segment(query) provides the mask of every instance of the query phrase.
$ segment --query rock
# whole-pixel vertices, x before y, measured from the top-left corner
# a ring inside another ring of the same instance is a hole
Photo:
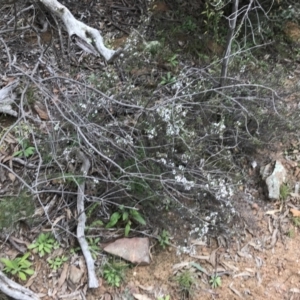
[[[270,200],[279,200],[280,198],[280,187],[285,181],[286,183],[286,171],[284,167],[280,161],[276,160],[274,165],[273,163],[269,164],[261,168],[260,173],[262,177],[265,181],[268,189],[268,196]]]
[[[103,250],[108,253],[118,256],[132,263],[143,265],[150,265],[149,244],[149,238],[123,238],[118,240],[106,246]]]

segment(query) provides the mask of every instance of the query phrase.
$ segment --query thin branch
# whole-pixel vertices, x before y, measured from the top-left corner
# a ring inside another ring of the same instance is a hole
[[[93,259],[87,242],[85,238],[85,232],[84,234],[86,218],[84,206],[85,186],[85,182],[81,182],[78,186],[77,207],[78,215],[77,238],[85,258],[86,263],[88,272],[89,288],[99,288],[99,283],[96,276],[94,266],[94,259]],[[76,150],[78,159],[83,162],[82,163],[81,171],[83,176],[87,175],[90,167],[90,162],[83,152]]]
[[[227,41],[226,50],[223,60],[222,68],[221,73],[221,77],[219,86],[221,87],[223,86],[227,76],[228,65],[229,63],[229,59],[231,52],[231,47],[234,34],[236,26],[237,17],[239,0],[234,0],[232,7],[232,13],[229,17],[229,29],[227,37]]]

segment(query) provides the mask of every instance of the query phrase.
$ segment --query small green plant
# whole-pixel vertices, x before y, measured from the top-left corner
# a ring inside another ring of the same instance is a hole
[[[286,200],[290,193],[291,192],[289,186],[285,184],[282,184],[280,187],[280,198],[284,201]]]
[[[194,20],[192,19],[194,18],[188,17],[187,17],[182,26],[182,27],[185,31],[194,32],[196,30],[197,26]]]
[[[221,286],[222,284],[221,277],[215,274],[216,275],[212,275],[210,280],[209,283],[211,284],[212,288],[216,288]]]
[[[63,263],[67,261],[68,259],[68,257],[65,257],[64,255],[60,257],[56,257],[55,259],[49,259],[47,260],[50,267],[52,269],[55,271],[61,267]]]
[[[156,300],[170,300],[170,296],[169,295],[165,295],[167,296],[160,297]]]
[[[113,264],[108,263],[104,266],[103,271],[103,276],[105,280],[106,280],[108,284],[115,287],[119,287],[124,278],[124,272],[127,267],[127,264],[123,263],[111,263]]]
[[[148,42],[144,42],[145,47],[144,50],[152,55],[156,55],[158,53],[162,46],[160,42],[158,41],[152,41]]]
[[[89,225],[87,225],[85,229],[87,232],[92,229],[99,228],[103,227],[104,225],[104,223],[100,220],[95,220]]]
[[[300,227],[300,217],[293,217],[292,220],[293,224],[297,227]]]
[[[28,246],[28,250],[29,249],[33,250],[33,252],[38,253],[40,257],[42,257],[47,253],[49,254],[54,249],[58,248],[59,246],[58,244],[52,236],[51,234],[47,233],[41,233],[38,237],[35,242]]]
[[[94,202],[91,206],[89,206],[87,210],[86,215],[88,219],[91,217],[94,212],[99,210],[99,206],[102,205],[98,202]]]
[[[289,238],[293,239],[295,236],[295,231],[293,229],[289,229],[287,233],[286,234]]]
[[[25,253],[22,257],[11,260],[3,258],[0,259],[0,260],[5,266],[3,270],[7,273],[14,275],[17,275],[20,279],[24,281],[27,279],[27,275],[32,275],[34,274],[34,270],[29,268],[33,264],[26,259],[29,257],[30,253]]]
[[[82,249],[79,247],[74,247],[76,248],[71,248],[70,250],[70,254],[73,255],[74,255]]]
[[[127,237],[129,233],[131,228],[132,220],[133,220],[142,225],[146,225],[146,221],[144,219],[138,211],[134,209],[126,209],[122,206],[120,206],[118,211],[112,214],[110,218],[109,223],[107,223],[106,228],[111,228],[115,226],[119,221],[121,221],[126,224],[125,227],[125,236]]]
[[[89,247],[89,249],[93,258],[93,259],[97,259],[96,258],[99,254],[100,250],[101,250],[98,244],[100,240],[100,238],[87,238],[88,243]]]
[[[168,61],[168,62],[171,66],[176,67],[178,65],[178,61],[177,59],[178,55],[176,54],[175,54],[169,58]]]
[[[215,40],[218,40],[220,31],[220,22],[223,16],[224,11],[223,10],[225,4],[223,0],[213,0],[209,2],[206,2],[205,7],[205,8],[202,13],[205,17],[204,24],[205,22],[205,34],[210,33],[212,32]]]
[[[169,244],[170,246],[170,243],[169,238],[170,240],[170,235],[168,231],[164,229],[158,237],[158,240],[160,245],[164,250]]]
[[[162,76],[162,80],[161,80],[160,84],[163,85],[171,84],[176,82],[176,78],[172,76],[170,72],[169,72],[165,75],[167,76]]]
[[[15,157],[23,157],[27,158],[34,154],[35,152],[35,147],[31,146],[30,147],[29,140],[27,139],[22,139],[18,138],[18,142],[21,148],[21,150],[14,152],[13,155]]]
[[[190,271],[186,270],[184,271],[175,277],[175,279],[178,283],[181,290],[184,294],[184,295],[189,296],[191,293],[193,285],[194,285],[195,279],[193,275]]]

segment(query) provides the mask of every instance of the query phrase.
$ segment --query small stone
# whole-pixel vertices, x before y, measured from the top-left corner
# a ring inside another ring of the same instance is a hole
[[[141,265],[150,265],[149,244],[149,238],[122,238],[124,239],[119,239],[112,243],[108,245],[103,249],[104,251],[122,258],[133,263]]]

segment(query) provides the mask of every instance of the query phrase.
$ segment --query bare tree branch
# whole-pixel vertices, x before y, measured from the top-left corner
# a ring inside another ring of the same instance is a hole
[[[237,22],[239,0],[234,0],[233,2],[232,9],[232,13],[229,17],[229,29],[227,37],[227,41],[226,50],[223,60],[222,68],[221,73],[221,77],[219,86],[222,87],[224,84],[225,80],[227,76],[228,65],[231,52],[231,47],[235,29],[236,27],[236,20]]]
[[[56,0],[41,0],[42,3],[53,13],[61,19],[64,23],[68,32],[70,38],[75,37],[76,42],[79,47],[86,51],[89,49],[89,52],[95,54],[97,53],[102,55],[108,62],[112,61],[121,53],[122,49],[114,50],[109,49],[104,45],[102,36],[99,31],[93,28],[88,26],[82,22],[77,20],[67,8]]]
[[[94,260],[90,252],[88,244],[85,238],[85,232],[84,234],[86,218],[84,207],[84,200],[85,182],[81,182],[78,186],[77,207],[78,215],[77,238],[82,250],[83,254],[85,258],[88,272],[89,288],[98,288],[99,284],[95,273],[94,266]],[[82,166],[81,171],[84,177],[88,173],[90,166],[90,162],[88,159],[81,151],[77,150],[77,156],[80,161],[82,161]]]
[[[40,298],[37,294],[13,281],[8,278],[0,271],[0,289],[4,294],[8,295],[8,296],[18,300],[39,300]]]

